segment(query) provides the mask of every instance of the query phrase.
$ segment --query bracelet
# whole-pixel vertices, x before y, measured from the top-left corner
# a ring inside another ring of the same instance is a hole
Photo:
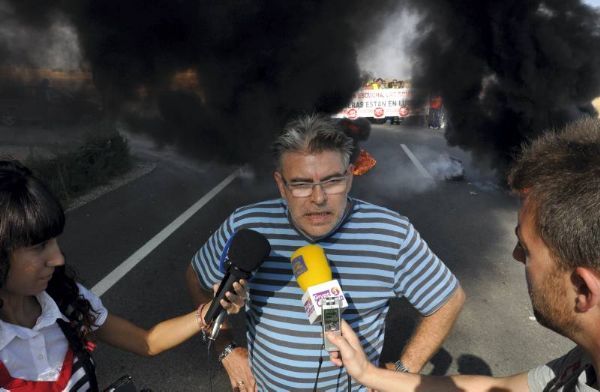
[[[202,303],[198,308],[196,312],[196,317],[201,330],[203,330],[208,327],[208,323],[207,325],[202,315],[202,312],[204,308],[208,303]]]
[[[394,363],[395,367],[395,371],[397,372],[410,373],[410,370],[400,361],[402,360],[398,360]]]
[[[236,343],[235,342],[231,342],[226,346],[224,348],[220,355],[218,357],[218,361],[220,362],[228,356],[234,349],[238,347]]]

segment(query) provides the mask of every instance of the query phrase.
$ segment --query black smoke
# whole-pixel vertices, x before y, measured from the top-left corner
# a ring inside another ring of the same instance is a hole
[[[600,95],[600,41],[598,12],[577,0],[461,0],[420,0],[409,3],[423,17],[419,26],[420,40],[414,45],[417,62],[414,68],[413,83],[423,101],[430,94],[441,94],[450,117],[445,136],[450,144],[470,149],[479,158],[490,158],[501,176],[519,144],[550,128],[559,127],[583,113],[593,111],[588,104],[593,97]]]
[[[311,0],[293,1],[240,0],[233,1],[179,0],[56,0],[52,1],[10,0],[13,12],[20,22],[41,29],[52,23],[59,14],[76,27],[83,56],[90,65],[96,87],[102,95],[104,110],[112,120],[126,121],[129,126],[152,134],[161,143],[175,144],[187,153],[234,162],[250,160],[264,151],[273,137],[290,117],[298,113],[316,111],[334,113],[346,104],[361,82],[355,49],[368,35],[379,15],[378,9],[385,10],[387,2],[380,2],[378,7],[360,0],[328,1]]]

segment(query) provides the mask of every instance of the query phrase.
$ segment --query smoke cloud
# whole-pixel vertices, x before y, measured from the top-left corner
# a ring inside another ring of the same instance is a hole
[[[368,69],[369,60],[380,63],[398,56],[398,48],[415,38],[410,54],[397,63],[398,76],[388,69],[391,77],[401,77],[411,61],[413,84],[421,101],[436,93],[442,94],[450,122],[445,134],[449,144],[472,151],[476,159],[491,161],[501,175],[519,144],[549,128],[560,126],[589,109],[585,105],[600,93],[600,37],[597,11],[576,0],[461,0],[407,0],[404,4],[389,0],[372,3],[361,1],[290,1],[124,0],[0,0],[0,54],[3,64],[17,63],[36,64],[43,60],[56,66],[76,61],[90,67],[97,90],[101,93],[104,111],[115,121],[124,121],[129,130],[150,133],[159,144],[171,144],[192,155],[229,161],[247,161],[261,155],[285,122],[296,113],[318,111],[332,114],[344,106],[361,83],[356,49],[361,48],[361,63]],[[70,43],[62,48],[48,37],[63,35]],[[367,48],[390,49],[389,56],[377,56]],[[406,26],[417,21],[417,34],[409,34]]]
[[[41,30],[49,28],[59,18],[65,18],[76,29],[81,52],[91,69],[96,87],[102,95],[104,109],[113,119],[126,121],[129,129],[151,133],[159,143],[174,144],[184,151],[205,158],[219,158],[226,161],[248,161],[261,154],[291,115],[316,111],[333,113],[344,106],[361,83],[356,50],[372,28],[370,21],[377,19],[390,2],[382,2],[376,7],[361,1],[251,1],[153,0],[59,0],[40,2],[29,0],[0,0],[0,9],[8,9],[18,23]]]
[[[417,61],[413,70],[413,84],[424,101],[428,94],[440,93],[449,114],[449,124],[445,134],[449,144],[465,148],[473,152],[476,158],[490,157],[501,176],[520,143],[550,128],[558,127],[587,111],[592,112],[589,102],[600,93],[600,37],[597,11],[576,0],[509,0],[505,1],[483,0],[442,1],[438,0],[415,0],[410,2],[411,9],[422,17],[418,25],[419,41],[415,43],[414,51]]]
[[[411,12],[400,4],[397,9],[387,15],[381,20],[382,29],[367,43],[359,49],[358,56],[359,65],[362,71],[374,77],[390,80],[409,80],[411,77],[413,57],[409,55],[410,47],[417,37],[416,25],[419,20],[418,16],[413,12]]]

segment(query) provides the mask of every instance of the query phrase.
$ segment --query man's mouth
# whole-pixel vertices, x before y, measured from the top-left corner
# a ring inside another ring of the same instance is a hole
[[[331,212],[325,211],[323,212],[313,212],[307,213],[303,216],[308,219],[311,223],[316,224],[323,222],[328,221],[331,216],[332,216]]]

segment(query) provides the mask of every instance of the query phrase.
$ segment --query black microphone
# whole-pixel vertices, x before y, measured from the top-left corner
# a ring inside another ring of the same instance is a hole
[[[271,247],[267,239],[261,234],[255,231],[248,229],[241,229],[234,234],[229,248],[227,254],[227,259],[225,264],[226,270],[225,275],[222,280],[213,300],[204,318],[207,325],[215,321],[209,338],[212,340],[216,339],[223,319],[226,312],[220,304],[220,300],[225,298],[226,291],[233,291],[233,284],[242,279],[247,279],[251,276],[251,272],[257,269],[263,261],[270,253]]]

